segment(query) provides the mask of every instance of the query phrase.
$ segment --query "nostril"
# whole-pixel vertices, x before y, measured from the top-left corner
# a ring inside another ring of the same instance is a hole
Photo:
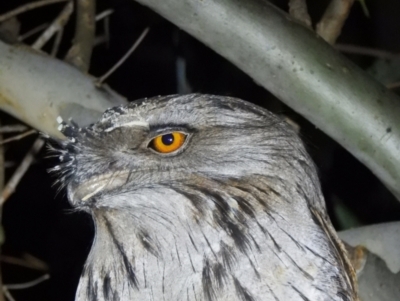
[[[118,160],[113,160],[115,161],[111,161],[108,166],[111,168],[118,166],[117,165]]]

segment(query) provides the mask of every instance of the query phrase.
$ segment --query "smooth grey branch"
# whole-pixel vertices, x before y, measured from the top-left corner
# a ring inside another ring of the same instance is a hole
[[[106,108],[125,102],[123,98],[112,92],[94,86],[94,78],[83,73],[73,66],[23,46],[10,46],[0,41],[0,109],[5,111],[35,128],[56,137],[61,137],[56,119],[59,115],[65,120],[71,118],[79,124],[88,124],[96,120]]]
[[[256,81],[337,141],[374,172],[399,200],[400,197],[400,99],[336,51],[314,33],[293,21],[288,15],[266,1],[256,0],[241,1],[237,0],[204,1],[192,0],[171,0],[167,1],[151,0],[137,0],[160,14],[204,43],[248,74]]]

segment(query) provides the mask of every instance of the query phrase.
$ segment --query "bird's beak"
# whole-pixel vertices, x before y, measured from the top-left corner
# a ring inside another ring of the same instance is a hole
[[[105,175],[95,176],[83,182],[78,184],[74,188],[72,184],[68,192],[70,201],[71,199],[73,203],[85,202],[92,198],[100,193],[112,190],[122,186],[128,182],[130,172],[124,171],[117,171]]]

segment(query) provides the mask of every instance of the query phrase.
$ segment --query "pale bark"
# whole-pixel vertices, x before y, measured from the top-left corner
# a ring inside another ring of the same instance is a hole
[[[13,46],[0,42],[0,109],[5,111],[35,128],[43,132],[56,137],[61,137],[56,119],[59,115],[65,120],[71,118],[79,124],[86,125],[96,120],[105,109],[124,102],[124,99],[111,91],[96,87],[94,83],[96,79],[83,73],[74,67],[68,64],[44,54],[23,46]]]

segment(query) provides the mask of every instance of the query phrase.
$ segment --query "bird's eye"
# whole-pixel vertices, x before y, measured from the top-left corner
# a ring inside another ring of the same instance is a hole
[[[181,132],[173,132],[161,135],[160,135],[156,137],[150,142],[149,146],[156,151],[160,153],[170,153],[175,151],[179,149],[184,143],[186,139],[187,135]]]

